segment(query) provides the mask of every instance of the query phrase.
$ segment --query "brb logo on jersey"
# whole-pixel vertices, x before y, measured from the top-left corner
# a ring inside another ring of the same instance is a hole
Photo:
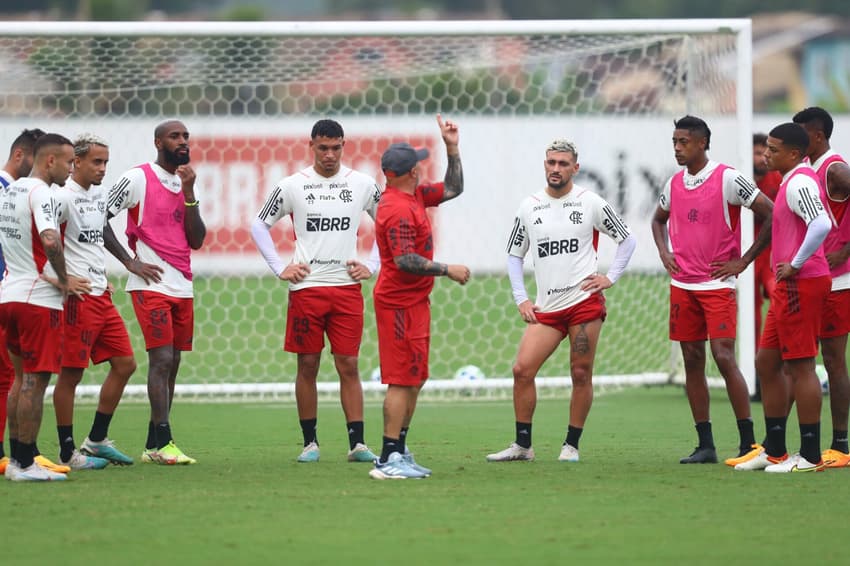
[[[351,219],[348,217],[307,217],[306,228],[308,232],[342,231],[347,231],[350,227]]]
[[[537,245],[538,257],[543,258],[568,253],[574,253],[578,251],[579,247],[579,242],[578,238],[569,238],[571,239],[553,240],[547,240],[538,242]]]

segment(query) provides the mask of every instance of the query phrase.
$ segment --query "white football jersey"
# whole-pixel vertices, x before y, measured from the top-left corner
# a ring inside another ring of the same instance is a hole
[[[605,233],[619,244],[631,234],[625,223],[606,201],[599,196],[575,184],[568,194],[560,198],[553,198],[543,190],[525,199],[521,204],[516,216],[507,251],[511,255],[523,258],[531,249],[534,267],[537,292],[536,304],[542,312],[553,312],[563,310],[588,298],[590,294],[579,287],[583,280],[597,271],[597,249],[599,232]]]
[[[0,286],[0,303],[21,302],[58,310],[62,310],[63,300],[62,293],[54,286],[41,278],[41,274],[55,278],[56,274],[47,259],[40,235],[43,231],[51,228],[59,232],[59,224],[56,211],[58,205],[55,190],[39,179],[26,177],[17,180],[0,192],[0,240],[7,267],[7,273]]]
[[[70,177],[63,188],[56,190],[59,205],[57,213],[60,224],[65,224],[64,235],[64,249],[66,265],[68,274],[89,279],[92,287],[91,295],[100,296],[105,292],[107,284],[105,264],[105,250],[103,236],[103,230],[106,219],[106,191],[101,185],[92,185],[86,190]]]
[[[157,265],[163,269],[160,282],[156,283],[152,281],[148,284],[139,276],[129,272],[126,288],[127,291],[142,290],[157,292],[176,298],[193,298],[193,284],[183,274],[164,260],[151,248],[139,239],[136,243],[136,256],[143,262]],[[111,216],[115,216],[124,209],[133,209],[138,214],[137,221],[140,227],[144,221],[144,211],[146,188],[147,183],[144,172],[141,168],[136,167],[126,171],[108,192],[107,211]],[[175,193],[182,191],[182,181],[178,175],[169,173],[155,163],[149,163],[165,188]]]
[[[310,166],[280,181],[268,197],[257,216],[269,227],[285,216],[291,216],[296,238],[292,263],[307,263],[311,269],[308,275],[302,282],[289,284],[292,290],[316,286],[336,286],[356,283],[348,273],[346,262],[357,258],[357,233],[364,210],[374,219],[381,192],[375,180],[364,174],[343,166],[334,177],[327,178],[320,175]]]

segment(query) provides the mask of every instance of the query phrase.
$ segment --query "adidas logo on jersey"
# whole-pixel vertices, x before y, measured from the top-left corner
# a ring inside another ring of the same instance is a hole
[[[542,220],[539,216],[534,222],[533,224],[536,225],[542,225]]]

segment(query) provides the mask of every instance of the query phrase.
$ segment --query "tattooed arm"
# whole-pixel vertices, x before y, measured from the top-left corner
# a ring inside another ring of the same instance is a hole
[[[446,147],[448,164],[444,180],[444,193],[442,203],[459,196],[464,191],[464,185],[463,172],[459,150],[459,137],[458,128],[456,124],[450,120],[443,121],[441,115],[437,115],[437,121]]]
[[[455,281],[464,284],[469,280],[470,275],[470,271],[467,266],[456,264],[447,264],[431,261],[420,255],[415,253],[409,253],[394,258],[394,262],[401,270],[406,272],[424,276],[446,276]]]

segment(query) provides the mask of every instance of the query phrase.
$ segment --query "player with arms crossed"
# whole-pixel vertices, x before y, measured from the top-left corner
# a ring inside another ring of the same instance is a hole
[[[818,107],[811,107],[797,113],[792,121],[803,126],[809,137],[807,156],[825,194],[826,210],[835,224],[823,243],[826,260],[829,264],[832,281],[831,291],[824,309],[823,321],[819,335],[824,365],[828,375],[830,405],[833,429],[832,445],[822,455],[826,467],[850,467],[850,450],[848,446],[848,411],[850,407],[850,383],[846,359],[847,337],[850,332],[850,216],[847,212],[850,199],[850,168],[844,158],[830,148],[830,138],[834,127],[833,120],[828,112]]]
[[[820,449],[820,421],[822,402],[821,386],[815,371],[815,359],[818,347],[817,338],[822,327],[823,311],[829,298],[831,286],[830,270],[822,245],[832,228],[832,222],[823,205],[826,196],[814,170],[804,163],[809,143],[809,136],[800,124],[784,123],[769,132],[767,158],[769,168],[780,172],[784,176],[774,207],[772,231],[772,266],[778,283],[768,311],[756,361],[757,370],[762,382],[762,394],[767,438],[762,450],[752,458],[735,465],[736,470],[763,470],[773,473],[821,471],[825,468]],[[786,425],[792,391],[796,403],[801,442],[800,452],[789,457],[786,450]]]
[[[369,474],[374,479],[400,479],[429,477],[432,471],[416,463],[407,445],[407,437],[416,406],[419,392],[429,376],[430,316],[429,296],[436,276],[445,276],[463,285],[470,277],[470,270],[464,265],[433,262],[434,247],[433,234],[426,208],[437,206],[460,195],[464,189],[463,174],[459,150],[459,130],[453,122],[438,115],[437,120],[447,152],[447,169],[443,183],[419,184],[420,162],[429,156],[426,149],[417,150],[405,142],[391,144],[382,156],[381,167],[387,179],[387,186],[378,208],[376,224],[376,235],[381,261],[381,270],[373,293],[375,308],[382,382],[388,386],[384,403],[384,427],[382,453]]]
[[[184,454],[174,443],[169,418],[182,352],[192,350],[194,317],[191,250],[201,249],[206,235],[206,228],[200,214],[198,201],[195,195],[195,171],[190,167],[189,133],[185,125],[177,120],[169,120],[157,125],[154,134],[154,143],[157,150],[157,162],[143,164],[126,172],[109,191],[107,205],[107,220],[124,210],[128,209],[127,230],[128,243],[137,256],[132,258],[117,239],[108,223],[104,227],[104,245],[130,272],[126,289],[131,295],[136,316],[144,336],[149,362],[148,377],[148,393],[151,409],[146,445],[141,461],[163,464],[194,464],[196,460]]]
[[[352,462],[372,462],[376,457],[364,443],[363,396],[358,366],[358,359],[363,327],[364,305],[360,281],[370,278],[378,263],[365,265],[356,260],[357,233],[364,210],[374,219],[380,191],[373,178],[344,166],[340,162],[345,142],[341,124],[324,118],[314,124],[309,145],[315,161],[312,165],[280,181],[268,197],[251,227],[252,237],[272,271],[279,279],[289,282],[289,296],[284,350],[297,354],[296,399],[304,445],[297,462],[317,462],[320,454],[316,430],[318,402],[316,382],[326,333],[330,342],[340,383],[340,396],[349,436],[348,460]],[[271,226],[284,217],[291,217],[295,233],[295,252],[291,263],[285,265],[279,257],[269,232]]]
[[[7,162],[0,171],[0,189],[4,189],[16,180],[29,174],[33,165],[33,149],[38,138],[44,134],[43,130],[37,129],[26,129],[12,142],[9,156]],[[4,442],[7,419],[7,405],[8,395],[15,378],[15,372],[8,354],[6,346],[5,333],[0,325],[0,474],[4,473],[9,460],[4,451]],[[5,273],[5,261],[0,249],[0,281]]]
[[[69,292],[80,293],[88,290],[87,280],[71,280],[67,275],[58,221],[55,212],[55,194],[51,184],[63,186],[72,168],[74,156],[72,142],[59,134],[43,134],[34,145],[34,165],[30,176],[19,179],[0,192],[0,242],[5,256],[7,273],[0,286],[0,324],[5,330],[8,348],[16,375],[8,401],[11,458],[4,475],[12,481],[45,481],[66,479],[65,474],[48,470],[35,461],[35,445],[42,418],[44,394],[52,374],[60,370],[62,351],[62,312],[64,296]],[[54,286],[44,276],[55,279]]]
[[[92,289],[81,297],[69,296],[65,305],[65,339],[62,366],[53,394],[61,462],[73,469],[99,469],[109,464],[130,465],[134,460],[116,448],[113,442],[107,438],[108,428],[126,385],[136,368],[136,364],[125,325],[113,303],[106,275],[105,252],[103,240],[103,228],[106,222],[106,191],[101,185],[109,158],[109,151],[105,141],[92,135],[81,135],[74,143],[74,170],[71,177],[57,194],[60,223],[65,223],[64,240],[68,275],[88,279]],[[109,360],[110,368],[101,388],[98,405],[90,432],[78,451],[73,438],[73,419],[75,391],[90,360],[96,364]]]
[[[535,378],[540,369],[565,338],[569,338],[572,389],[568,430],[558,460],[564,462],[577,462],[579,458],[579,443],[593,400],[592,374],[597,345],[606,313],[603,290],[612,286],[623,273],[636,246],[636,239],[621,218],[604,199],[573,182],[579,168],[577,147],[570,141],[558,138],[546,147],[544,165],[547,187],[528,197],[521,203],[508,244],[508,271],[514,298],[521,318],[526,325],[513,368],[514,384],[513,394],[516,433],[515,441],[502,451],[487,455],[487,462],[533,460],[535,456],[532,446],[532,422],[537,400]],[[618,243],[615,257],[606,276],[597,273],[597,244],[600,231]],[[538,297],[533,304],[528,298],[523,279],[523,259],[531,249]]]
[[[669,179],[664,187],[652,221],[652,234],[663,265],[671,277],[669,331],[671,340],[679,341],[684,361],[686,380],[685,388],[698,436],[698,445],[690,455],[679,460],[683,464],[718,462],[710,419],[710,400],[705,371],[705,341],[709,340],[712,355],[724,379],[739,431],[739,458],[747,458],[762,448],[755,441],[747,386],[735,359],[735,343],[737,323],[736,276],[746,268],[770,242],[772,203],[745,177],[735,169],[709,159],[707,152],[710,147],[711,130],[701,118],[686,116],[674,122],[673,146],[676,162],[685,168]],[[740,252],[740,206],[751,208],[762,222],[762,228],[752,246],[742,256]],[[668,247],[668,224],[672,252]]]

